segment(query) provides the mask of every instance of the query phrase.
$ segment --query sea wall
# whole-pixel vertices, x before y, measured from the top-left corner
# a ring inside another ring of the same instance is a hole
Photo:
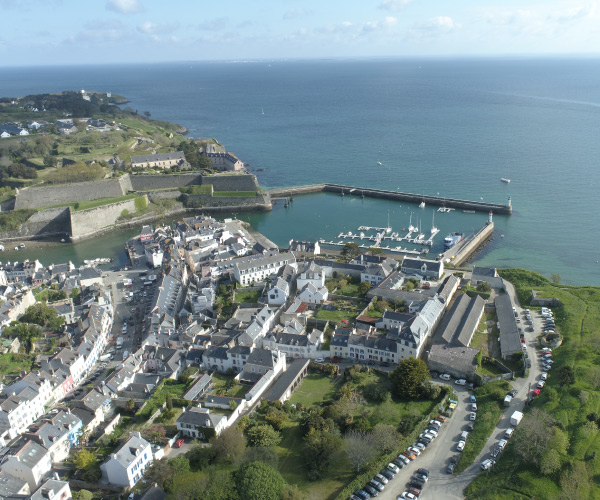
[[[56,185],[50,185],[42,187],[32,187],[19,189],[15,201],[15,209],[24,209],[39,208],[81,201],[85,201],[108,197],[119,197],[124,195],[125,193],[119,179],[109,179],[109,180],[75,183]]]
[[[492,237],[494,229],[494,223],[490,222],[484,226],[469,240],[454,253],[454,258],[452,261],[452,266],[459,266],[465,262],[482,246]],[[449,252],[452,252],[452,248]]]
[[[71,231],[70,208],[68,207],[57,208],[44,210],[35,213],[15,231],[0,233],[0,240],[4,242],[15,240],[20,240],[39,239],[53,237],[68,237]]]
[[[185,202],[188,208],[197,209],[201,209],[208,212],[221,211],[231,211],[244,210],[267,211],[272,209],[272,204],[268,195],[258,194],[256,196],[250,197],[212,197],[209,195],[185,195],[186,199]]]
[[[124,210],[134,213],[136,212],[135,201],[134,199],[133,199],[85,210],[71,212],[71,232],[72,240],[75,241],[87,237],[93,236],[114,226]]]
[[[200,184],[202,183],[202,176],[198,173],[194,173],[192,174],[170,175],[160,174],[162,175],[133,175],[127,176],[131,185],[133,191],[139,191],[144,192],[165,189],[173,189],[189,185]]]

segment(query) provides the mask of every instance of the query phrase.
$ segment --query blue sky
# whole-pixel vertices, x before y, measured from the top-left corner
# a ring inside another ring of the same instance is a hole
[[[3,28],[0,32],[0,66],[55,64],[109,63],[214,60],[239,60],[295,58],[459,55],[597,54],[600,46],[600,16],[597,0],[248,0],[0,0],[0,16]]]

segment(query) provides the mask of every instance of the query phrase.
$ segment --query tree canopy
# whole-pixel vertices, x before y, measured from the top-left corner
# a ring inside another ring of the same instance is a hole
[[[423,360],[410,357],[401,360],[395,370],[390,373],[390,378],[393,384],[394,392],[399,396],[405,398],[418,398],[423,396],[423,384],[430,378],[430,374],[425,362]]]
[[[287,484],[279,472],[269,465],[263,462],[252,462],[243,466],[240,470],[235,473],[235,481],[239,492],[243,492],[244,498],[250,500],[279,500],[282,491]]]
[[[250,446],[261,446],[268,447],[277,445],[281,440],[281,436],[271,425],[257,425],[250,428],[245,432]]]

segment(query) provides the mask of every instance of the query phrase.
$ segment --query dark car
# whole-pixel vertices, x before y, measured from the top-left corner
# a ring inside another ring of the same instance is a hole
[[[370,496],[366,491],[362,490],[358,490],[354,492],[354,495],[364,500],[367,500],[371,497]]]
[[[518,391],[519,390],[514,389],[512,390],[508,393],[511,397],[515,397],[517,395]]]
[[[417,489],[422,491],[424,485],[422,484],[421,484],[413,479],[410,480],[412,481],[408,483],[407,487],[409,490],[412,489]]]
[[[399,467],[399,468],[403,468],[405,465],[405,463],[401,460],[397,458],[392,461],[392,463],[393,463]]]
[[[454,463],[449,463],[446,470],[448,472],[446,473],[452,474],[454,471],[456,464]]]
[[[408,491],[417,497],[419,497],[422,491],[420,488],[414,487],[410,487],[409,486]]]
[[[373,479],[369,483],[370,486],[381,492],[384,490],[385,486],[379,482]]]
[[[368,484],[366,485],[365,485],[363,489],[373,497],[374,497],[378,496],[379,492],[378,490]]]
[[[411,483],[412,487],[416,487],[422,489],[424,485],[425,487],[426,482],[418,478],[413,476],[411,479]]]
[[[467,425],[467,429],[470,433],[473,430],[474,426],[474,422],[472,421],[470,421]]]
[[[380,365],[386,367],[390,366],[390,363],[386,361],[382,362],[381,361]]]
[[[427,477],[429,477],[430,471],[428,469],[420,468],[415,471],[419,474],[421,474]]]
[[[382,469],[380,472],[382,475],[391,480],[392,479],[395,477],[395,473],[394,473],[388,469]]]

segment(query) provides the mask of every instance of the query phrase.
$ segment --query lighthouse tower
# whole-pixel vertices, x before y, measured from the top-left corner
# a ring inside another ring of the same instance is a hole
[[[493,220],[493,212],[490,210],[488,218],[488,224],[491,224]]]

